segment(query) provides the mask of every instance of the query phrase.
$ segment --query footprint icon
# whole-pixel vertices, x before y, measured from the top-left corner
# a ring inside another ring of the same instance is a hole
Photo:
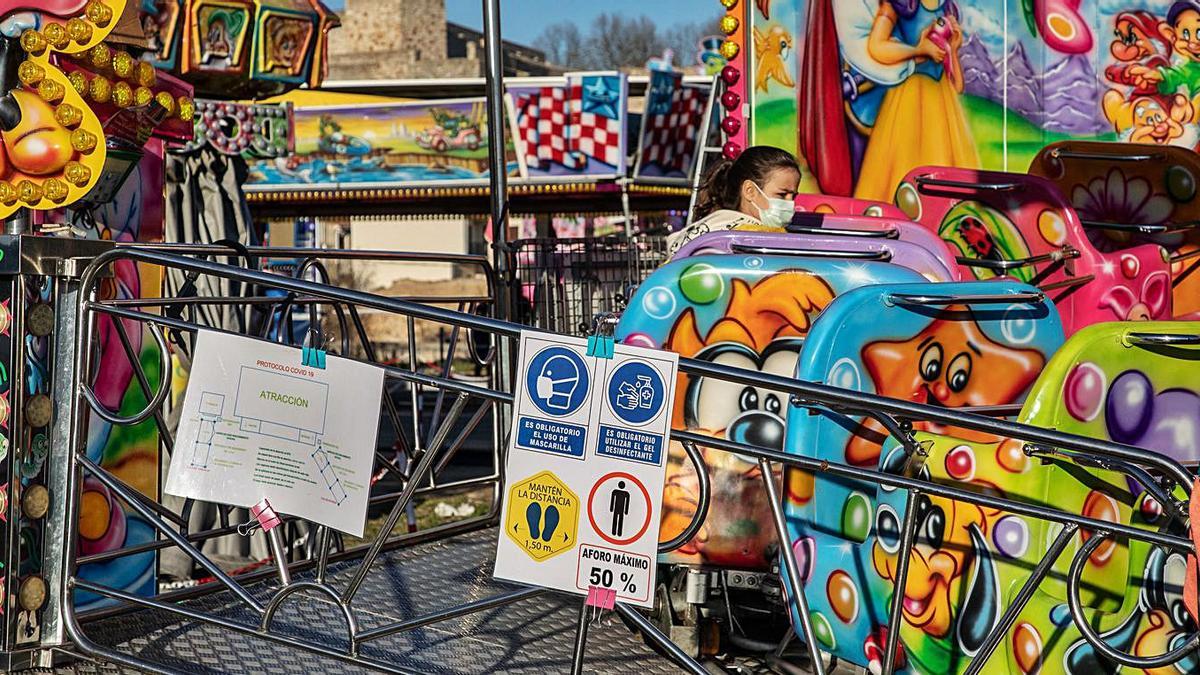
[[[541,536],[542,540],[546,542],[550,541],[559,523],[559,511],[555,505],[548,505],[545,511],[545,521],[543,530]]]
[[[540,527],[542,512],[541,505],[536,502],[532,502],[527,506],[526,513],[526,519],[529,529],[531,537],[535,539],[539,537]],[[557,513],[554,520],[557,524]]]

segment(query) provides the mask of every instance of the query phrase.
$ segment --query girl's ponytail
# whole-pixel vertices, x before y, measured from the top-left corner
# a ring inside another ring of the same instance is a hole
[[[730,197],[729,181],[730,173],[735,163],[731,160],[723,157],[711,166],[699,187],[698,197],[693,214],[693,223],[717,210],[725,208],[736,208],[737,204]]]

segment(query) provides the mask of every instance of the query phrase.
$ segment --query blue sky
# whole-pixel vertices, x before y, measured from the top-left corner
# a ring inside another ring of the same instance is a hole
[[[695,21],[705,17],[719,15],[723,9],[717,0],[501,0],[503,38],[528,44],[538,36],[546,25],[566,20],[576,22],[585,33],[593,17],[605,12],[618,12],[634,16],[646,14],[662,26],[667,27],[683,21]],[[480,29],[482,22],[482,0],[445,0],[449,21]],[[345,0],[326,0],[326,4],[337,11],[342,8]],[[697,11],[707,3],[712,11],[704,13]],[[353,0],[358,3],[368,3],[372,0]]]

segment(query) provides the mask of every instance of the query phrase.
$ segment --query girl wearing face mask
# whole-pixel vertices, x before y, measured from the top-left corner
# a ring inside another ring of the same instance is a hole
[[[791,220],[794,210],[794,202],[801,176],[797,160],[789,153],[773,146],[754,146],[746,149],[736,160],[723,159],[711,168],[701,184],[692,222],[683,229],[670,235],[667,240],[668,252],[673,255],[685,242],[708,232],[731,229],[744,229],[782,231]]]

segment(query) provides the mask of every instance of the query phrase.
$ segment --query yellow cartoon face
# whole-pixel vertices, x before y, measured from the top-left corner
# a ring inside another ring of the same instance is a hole
[[[917,502],[917,535],[910,554],[909,567],[904,589],[903,612],[905,620],[933,637],[945,637],[953,624],[953,610],[960,602],[960,586],[973,558],[975,545],[971,534],[972,528],[983,535],[987,527],[984,511],[971,504],[922,495]],[[894,518],[894,527],[881,523],[888,512],[880,510],[880,525],[884,525],[872,551],[875,569],[884,579],[895,580],[898,560],[899,534],[899,518]]]

